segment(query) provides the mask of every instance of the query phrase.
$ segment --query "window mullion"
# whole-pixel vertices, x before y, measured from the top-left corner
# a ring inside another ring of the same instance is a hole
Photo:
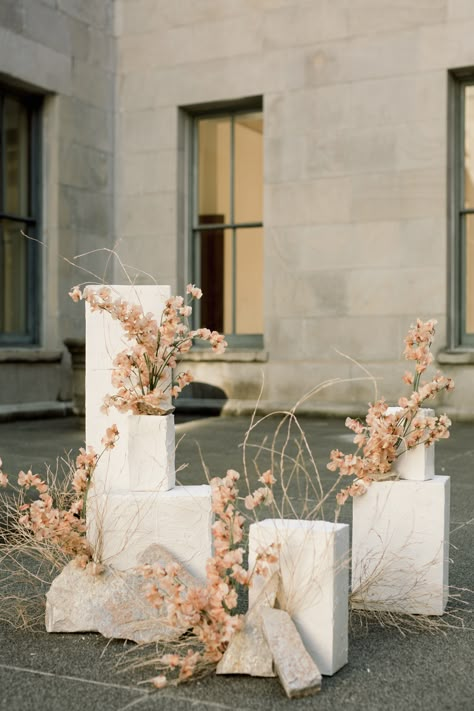
[[[4,202],[5,168],[5,156],[4,133],[3,127],[4,115],[4,96],[3,92],[0,92],[0,212],[3,212]]]
[[[231,172],[230,179],[230,189],[231,193],[230,200],[230,221],[232,225],[232,333],[236,334],[236,250],[236,246],[235,242],[236,238],[235,231],[235,150],[235,116],[231,115],[231,144],[230,148],[231,152],[230,168]]]
[[[192,160],[193,164],[192,185],[192,223],[198,225],[199,223],[199,201],[200,197],[199,188],[199,178],[200,172],[199,159],[200,153],[198,121],[193,121],[193,153]],[[201,232],[192,230],[191,261],[191,274],[195,277],[202,274],[201,265]],[[201,321],[201,305],[199,300],[195,300],[193,306],[193,322],[195,327],[202,326]]]

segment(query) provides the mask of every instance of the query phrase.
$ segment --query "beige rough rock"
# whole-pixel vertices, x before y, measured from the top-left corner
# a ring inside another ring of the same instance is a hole
[[[225,653],[219,663],[216,670],[216,674],[245,674],[260,677],[276,677],[273,667],[273,657],[263,634],[261,615],[263,608],[272,608],[275,602],[279,586],[279,573],[274,573],[262,590],[255,603],[245,616],[243,628],[235,633]]]
[[[145,580],[142,576],[129,572],[118,571],[106,566],[100,575],[92,575],[89,569],[80,569],[71,561],[53,582],[46,596],[46,631],[51,632],[97,632],[108,638],[127,639],[140,643],[147,643],[161,641],[171,641],[177,639],[186,630],[168,626],[166,619],[166,610],[154,608],[146,599],[144,588],[152,579]],[[166,565],[176,561],[166,550],[157,545],[152,545],[141,556],[142,563]],[[201,584],[181,566],[180,577],[188,587],[196,587]]]
[[[290,616],[286,611],[266,607],[261,611],[263,633],[273,656],[275,668],[281,683],[288,697],[293,698],[308,696],[321,690],[321,675],[316,665],[304,646],[300,636]]]

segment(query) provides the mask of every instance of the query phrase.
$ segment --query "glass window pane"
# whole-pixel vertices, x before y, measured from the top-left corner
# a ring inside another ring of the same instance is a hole
[[[263,222],[263,120],[262,113],[243,114],[235,116],[234,134],[234,222]]]
[[[464,277],[465,289],[465,325],[466,333],[470,334],[474,334],[474,215],[467,215],[465,219],[465,273]]]
[[[198,218],[200,222],[218,222],[231,223],[230,198],[231,190],[230,186],[231,170],[231,122],[230,117],[219,117],[202,119],[198,121],[198,144],[199,148],[198,165]]]
[[[201,288],[203,292],[203,299],[199,302],[200,314],[200,326],[226,333],[232,333],[233,329],[233,253],[232,230],[202,230],[195,235],[196,271],[196,282]]]
[[[0,222],[0,332],[8,334],[26,334],[28,329],[27,307],[28,301],[28,249],[27,240],[21,235],[20,230],[26,231],[26,225],[22,223],[4,220]]]
[[[263,274],[264,270],[263,237],[263,228],[258,228],[236,230],[235,260],[236,280],[236,333],[243,334],[258,334],[263,333]]]
[[[19,101],[11,97],[6,97],[4,103],[3,130],[4,134],[3,138],[5,150],[4,180],[5,184],[4,206],[6,212],[25,216],[29,214],[29,122],[28,111]]]

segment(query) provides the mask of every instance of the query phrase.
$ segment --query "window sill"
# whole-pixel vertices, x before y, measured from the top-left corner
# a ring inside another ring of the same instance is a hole
[[[13,348],[9,347],[3,348],[0,345],[0,362],[32,362],[37,363],[46,362],[57,362],[61,361],[62,355],[62,350],[48,350],[37,348]]]
[[[455,349],[457,350],[446,350],[438,352],[436,359],[441,365],[474,365],[474,349],[468,350]]]
[[[182,360],[190,362],[268,362],[268,352],[260,350],[253,350],[233,348],[228,348],[224,353],[217,355],[213,353],[211,349],[195,349],[184,356]]]

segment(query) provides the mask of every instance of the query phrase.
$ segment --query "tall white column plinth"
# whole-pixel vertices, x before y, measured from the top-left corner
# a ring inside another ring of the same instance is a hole
[[[131,415],[118,412],[115,408],[110,408],[108,414],[101,411],[104,397],[114,391],[111,381],[113,362],[116,355],[130,344],[126,339],[119,321],[112,318],[110,314],[97,310],[93,312],[86,303],[86,442],[99,452],[104,448],[101,442],[107,428],[113,424],[117,425],[120,437],[113,450],[109,451],[109,456],[101,458],[94,473],[94,483],[100,492],[130,489],[128,454],[128,420]],[[159,320],[166,301],[170,295],[170,286],[111,285],[111,299],[121,298],[140,305],[146,313],[151,312]],[[101,286],[87,287],[100,292]]]
[[[409,481],[403,480],[372,483],[365,495],[353,498],[352,583],[352,605],[356,608],[429,615],[441,615],[446,607],[448,595],[449,527],[450,478],[446,476],[436,476],[428,481]]]
[[[259,549],[275,543],[280,546],[278,563],[271,566],[272,572],[278,571],[281,577],[281,584],[278,596],[278,605],[290,614],[306,647],[322,674],[332,675],[348,661],[348,591],[349,525],[317,521],[267,519],[250,526],[249,547],[249,564],[251,570],[255,564]],[[250,591],[249,606],[255,602],[267,579],[256,575]]]

